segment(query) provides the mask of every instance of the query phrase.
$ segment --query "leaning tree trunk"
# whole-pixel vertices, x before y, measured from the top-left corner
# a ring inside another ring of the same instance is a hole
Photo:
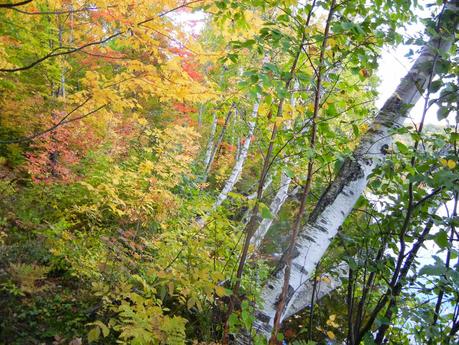
[[[408,73],[401,81],[395,92],[386,102],[380,110],[368,131],[364,136],[354,152],[353,157],[346,160],[335,179],[321,196],[307,223],[298,236],[298,240],[295,246],[288,296],[284,315],[290,314],[301,287],[309,278],[315,267],[326,251],[332,239],[336,236],[338,229],[343,223],[367,185],[368,177],[385,156],[392,142],[391,130],[403,125],[409,110],[420,98],[432,73],[435,55],[449,50],[453,41],[457,25],[457,0],[450,2],[442,17],[441,32],[449,35],[445,37],[433,37],[423,48],[420,55],[413,65]],[[276,310],[276,301],[282,289],[284,278],[283,274],[284,269],[280,266],[267,282],[261,292],[261,297],[265,305],[256,312],[254,326],[258,334],[264,334],[266,338],[270,337]],[[243,335],[236,341],[240,344],[248,344],[251,340]]]
[[[221,205],[227,198],[228,194],[232,191],[240,176],[246,159],[248,155],[249,150],[253,134],[255,129],[256,119],[258,112],[259,105],[260,101],[260,97],[258,97],[254,104],[252,112],[248,124],[249,130],[244,143],[241,149],[241,151],[233,167],[232,171],[219,195],[218,196],[215,203],[213,207],[214,209]]]

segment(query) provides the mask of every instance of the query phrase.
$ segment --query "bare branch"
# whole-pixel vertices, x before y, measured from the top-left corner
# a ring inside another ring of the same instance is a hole
[[[25,0],[17,3],[4,4],[0,4],[0,8],[5,8],[10,9],[15,7],[24,5],[29,3],[33,1],[34,0]]]
[[[0,69],[0,72],[14,72],[26,70],[31,68],[44,61],[48,59],[48,58],[66,55],[76,52],[88,47],[105,43],[114,38],[124,33],[122,32],[118,32],[104,39],[85,44],[79,47],[70,49],[62,52],[58,52],[54,51],[49,53],[30,64],[22,67],[18,67],[9,69]]]

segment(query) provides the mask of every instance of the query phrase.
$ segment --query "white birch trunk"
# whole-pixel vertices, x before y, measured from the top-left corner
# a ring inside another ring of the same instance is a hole
[[[240,176],[246,159],[248,155],[252,137],[255,129],[256,119],[258,112],[259,105],[260,101],[260,96],[254,104],[251,116],[250,117],[248,125],[249,129],[247,136],[243,145],[242,145],[240,153],[236,161],[231,173],[226,182],[222,190],[218,196],[214,205],[213,208],[214,209],[221,205],[227,198],[228,194],[232,191]]]
[[[60,97],[65,98],[66,95],[65,90],[65,67],[62,66],[61,68],[60,85],[56,93],[57,97]],[[62,47],[64,43],[63,40],[63,23],[59,22],[61,21],[59,19],[58,39],[59,43],[59,47]]]
[[[200,104],[199,106],[198,115],[198,128],[200,129],[202,126],[202,117],[204,109],[204,105]]]
[[[204,178],[204,182],[206,181],[211,169],[214,160],[217,152],[222,142],[224,137],[230,120],[234,110],[235,113],[237,111],[234,102],[227,114],[226,118],[216,142],[212,144],[212,148],[210,152],[210,156],[206,165],[205,169]]]
[[[273,217],[263,219],[258,227],[251,240],[251,243],[256,251],[260,246],[267,233],[279,211],[285,202],[288,196],[288,190],[290,185],[291,179],[283,170],[281,176],[280,185],[278,190],[270,205],[270,211]]]
[[[217,117],[215,112],[214,111],[213,117],[208,144],[206,150],[204,162],[204,166],[206,167],[209,165],[211,158],[215,136],[217,125]]]
[[[409,110],[419,99],[426,86],[432,72],[437,49],[441,52],[448,51],[455,36],[442,38],[435,37],[422,50],[420,55],[413,65],[408,73],[401,81],[395,92],[384,104],[367,133],[363,136],[351,159],[346,160],[334,181],[322,195],[310,217],[307,224],[298,235],[298,240],[294,251],[289,289],[284,315],[291,314],[292,306],[298,298],[299,287],[308,280],[316,265],[327,249],[332,239],[336,236],[338,229],[352,210],[354,205],[366,187],[368,177],[384,157],[388,148],[392,145],[391,129],[402,126]],[[256,312],[255,328],[258,334],[264,334],[268,340],[270,335],[276,310],[276,301],[281,292],[284,278],[284,269],[281,265],[267,282],[262,290],[261,295],[265,305]],[[457,14],[454,20],[450,18],[449,23],[449,31],[454,33],[457,26]],[[248,338],[243,335],[236,341],[240,344],[247,344]],[[457,7],[449,6],[456,14]]]

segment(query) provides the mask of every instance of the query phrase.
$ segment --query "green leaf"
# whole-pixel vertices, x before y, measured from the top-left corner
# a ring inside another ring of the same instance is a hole
[[[256,42],[255,40],[251,39],[250,39],[246,41],[241,44],[241,47],[244,47],[249,48],[253,46]]]
[[[231,53],[233,54],[228,54],[228,58],[234,63],[237,63],[238,59],[238,54],[237,54]]]
[[[279,71],[277,66],[271,63],[267,63],[262,67],[265,69],[273,72],[274,73],[278,74]]]
[[[88,333],[87,338],[88,336],[88,341],[89,343],[97,341],[99,339],[100,335],[101,332],[99,327],[93,327]]]
[[[441,107],[438,109],[437,116],[438,120],[440,121],[448,117],[449,113],[449,108],[445,107]]]
[[[215,3],[215,4],[218,8],[223,10],[226,9],[226,5],[225,1],[219,1]]]
[[[434,240],[437,245],[442,249],[446,248],[447,247],[449,242],[448,239],[448,235],[446,232],[446,231],[441,230],[434,236]]]
[[[228,196],[231,198],[238,201],[244,201],[248,198],[247,197],[239,193],[231,192],[230,193],[229,191]]]
[[[273,216],[270,210],[264,203],[260,203],[259,208],[260,206],[260,213],[262,218],[265,219],[273,219]]]
[[[439,276],[445,273],[445,267],[440,265],[426,265],[421,268],[419,272],[419,275],[426,275],[435,276]]]
[[[281,21],[288,22],[289,20],[289,16],[286,14],[282,14],[277,17],[277,21]]]
[[[358,126],[356,124],[352,124],[353,132],[354,136],[357,137],[359,136],[360,132]]]
[[[93,323],[98,326],[99,326],[102,332],[103,337],[107,337],[109,335],[110,331],[108,327],[102,322],[98,320]]]
[[[446,60],[440,60],[436,62],[435,67],[437,73],[442,74],[446,73],[448,72],[450,67],[450,63]]]
[[[332,102],[331,104],[329,104],[326,110],[327,115],[330,116],[335,116],[337,115],[337,111],[335,106]]]
[[[294,178],[295,177],[295,173],[290,169],[289,168],[285,168],[284,171],[287,176],[291,178]]]
[[[459,133],[453,133],[455,132],[451,133],[450,141],[453,145],[456,141],[459,141]]]
[[[395,143],[399,152],[405,155],[409,153],[409,150],[407,146],[400,142],[397,142]]]
[[[437,92],[441,87],[443,85],[443,81],[441,80],[435,80],[437,81],[433,81],[430,86],[430,92],[433,93]]]
[[[230,330],[230,332],[235,332],[238,327],[239,323],[239,320],[236,314],[234,313],[232,313],[228,319],[228,323]]]

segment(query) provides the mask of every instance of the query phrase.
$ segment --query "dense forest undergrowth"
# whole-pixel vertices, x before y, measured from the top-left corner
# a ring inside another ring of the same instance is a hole
[[[152,0],[1,0],[0,5],[0,344],[297,344],[455,344],[459,343],[458,122],[458,1],[358,0]],[[382,51],[405,44],[411,66],[394,92],[378,110],[378,68]]]

